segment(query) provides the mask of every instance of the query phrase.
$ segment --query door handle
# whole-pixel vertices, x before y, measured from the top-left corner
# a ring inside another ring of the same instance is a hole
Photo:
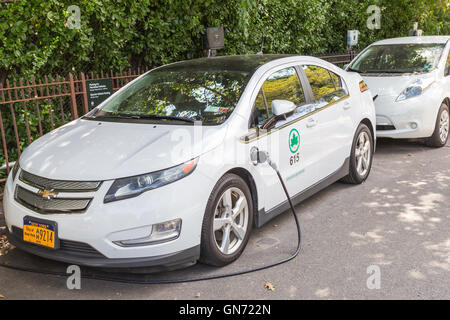
[[[350,108],[351,108],[351,106],[350,102],[346,101],[345,101],[343,105],[343,109],[346,110]]]
[[[316,119],[312,118],[309,118],[306,124],[307,128],[311,128],[317,125],[317,123],[318,123]]]

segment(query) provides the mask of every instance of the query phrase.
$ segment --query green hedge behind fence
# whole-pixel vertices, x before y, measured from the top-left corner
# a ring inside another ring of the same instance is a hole
[[[359,29],[361,33],[359,49],[378,39],[406,35],[415,20],[426,34],[437,34],[439,26],[441,34],[449,34],[450,29],[448,0],[142,0],[15,0],[14,3],[0,3],[0,82],[7,78],[37,76],[51,74],[65,74],[69,71],[114,70],[142,65],[158,65],[178,60],[203,56],[202,37],[207,26],[223,26],[227,27],[226,48],[219,54],[234,54],[255,53],[259,50],[262,37],[266,37],[264,53],[306,53],[341,52],[345,50],[346,29]],[[378,5],[381,10],[381,30],[369,30],[365,24],[370,14],[365,11],[370,5]],[[80,9],[81,29],[69,29],[67,8],[71,5],[77,5]]]
[[[449,0],[202,0],[21,0],[5,3],[0,0],[0,82],[4,83],[5,79],[16,80],[20,77],[28,80],[32,75],[38,79],[45,75],[66,75],[70,73],[105,70],[121,70],[128,67],[155,66],[175,61],[204,56],[203,36],[207,26],[223,26],[227,29],[225,49],[219,51],[219,55],[255,53],[260,50],[261,40],[265,38],[263,52],[271,53],[315,54],[346,51],[346,30],[357,29],[361,32],[358,50],[379,39],[406,35],[416,20],[426,34],[450,34]],[[380,29],[371,30],[366,26],[370,14],[366,11],[371,4],[380,7],[381,22]],[[80,28],[71,29],[67,8],[76,4],[80,9]],[[7,135],[13,138],[13,130],[8,111],[4,104],[4,124]],[[24,128],[24,110],[16,108],[19,130]],[[4,163],[3,151],[0,149],[0,165]],[[15,159],[17,150],[13,151],[10,161]],[[42,105],[44,112],[49,108]]]

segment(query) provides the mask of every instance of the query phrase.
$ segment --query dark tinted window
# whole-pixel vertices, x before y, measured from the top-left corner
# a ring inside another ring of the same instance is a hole
[[[290,67],[276,72],[269,76],[262,86],[255,102],[254,121],[260,125],[273,116],[271,105],[273,100],[287,100],[293,102],[298,106],[305,103],[305,98],[302,87],[294,67]]]
[[[446,63],[445,71],[445,75],[447,76],[450,75],[450,53],[449,51]]]
[[[308,65],[303,67],[304,71],[310,84],[313,94],[315,104],[327,104],[344,96],[347,94],[347,90],[343,81],[339,76],[332,72],[324,68],[318,66]]]

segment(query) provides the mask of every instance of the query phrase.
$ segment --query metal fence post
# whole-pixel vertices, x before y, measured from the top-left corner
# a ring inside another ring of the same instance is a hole
[[[4,157],[6,166],[6,171],[8,175],[10,170],[9,165],[8,152],[6,140],[4,127],[3,124],[3,120],[1,110],[0,111],[0,127],[2,144],[4,153]]]
[[[72,116],[73,120],[77,119],[78,117],[78,113],[76,101],[76,95],[74,83],[74,79],[72,73],[69,73],[68,78],[69,76],[69,83],[71,100],[72,110]]]
[[[81,80],[83,95],[83,102],[84,114],[88,113],[89,111],[88,101],[87,97],[86,80],[85,76],[83,72],[81,72]]]
[[[350,48],[349,52],[350,62],[354,59],[355,55],[355,50],[354,52],[353,48]]]

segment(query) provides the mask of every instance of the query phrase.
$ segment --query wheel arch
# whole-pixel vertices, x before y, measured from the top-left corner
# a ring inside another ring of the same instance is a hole
[[[256,226],[258,211],[258,192],[256,184],[254,179],[250,172],[246,169],[241,167],[236,167],[227,171],[224,175],[230,173],[235,174],[242,178],[248,186],[249,186],[252,198],[253,210],[253,225]]]
[[[446,104],[450,109],[450,97],[446,97],[446,99],[445,97],[442,103]]]
[[[375,127],[374,129],[372,122],[367,118],[365,118],[361,120],[360,124],[365,124],[370,130],[372,135],[372,139],[374,151],[375,151],[376,145],[376,136]]]

